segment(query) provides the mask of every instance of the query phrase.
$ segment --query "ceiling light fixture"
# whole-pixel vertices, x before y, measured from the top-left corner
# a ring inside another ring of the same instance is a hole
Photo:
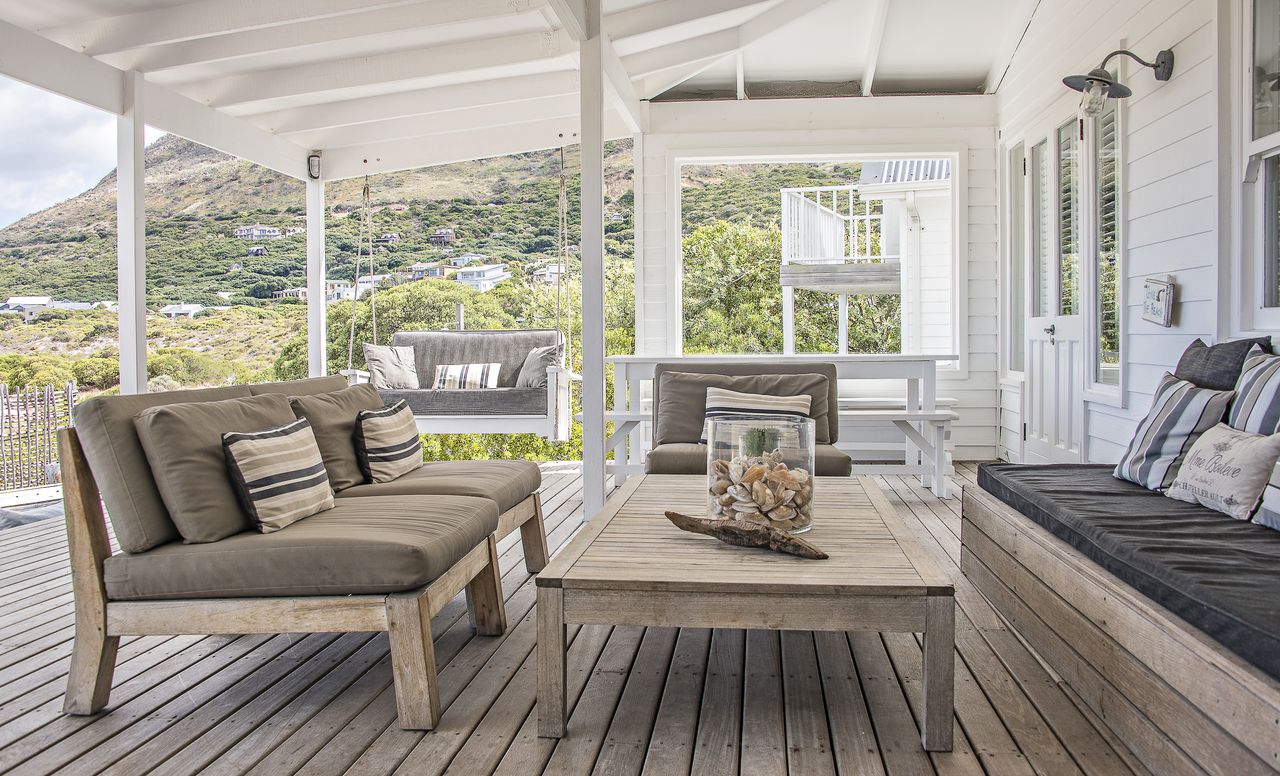
[[[1109,61],[1116,56],[1125,55],[1142,65],[1154,69],[1156,81],[1168,81],[1172,75],[1174,56],[1172,50],[1163,50],[1158,53],[1154,62],[1148,62],[1127,50],[1117,50],[1107,55],[1098,67],[1092,70],[1086,75],[1071,75],[1063,78],[1063,83],[1071,89],[1082,92],[1083,96],[1080,104],[1081,110],[1086,116],[1095,117],[1102,113],[1107,98],[1127,98],[1133,93],[1128,87],[1118,81],[1106,68]]]

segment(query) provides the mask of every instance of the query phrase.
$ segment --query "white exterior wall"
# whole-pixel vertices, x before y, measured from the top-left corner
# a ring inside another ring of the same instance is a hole
[[[1221,339],[1218,321],[1219,277],[1220,246],[1230,231],[1219,214],[1233,177],[1228,151],[1231,129],[1222,117],[1222,106],[1234,108],[1232,95],[1220,106],[1226,69],[1232,66],[1220,54],[1218,3],[1212,0],[1173,3],[1166,0],[1118,0],[1106,4],[1079,0],[1043,0],[997,92],[1002,157],[1032,126],[1061,123],[1076,115],[1079,95],[1061,86],[1063,75],[1089,71],[1110,51],[1125,47],[1150,60],[1160,49],[1171,48],[1175,54],[1174,76],[1166,83],[1157,82],[1149,69],[1121,63],[1121,79],[1133,89],[1134,97],[1121,101],[1122,219],[1124,317],[1123,358],[1127,371],[1122,406],[1100,399],[1085,402],[1085,456],[1089,461],[1110,462],[1117,460],[1149,405],[1155,385],[1166,370],[1172,370],[1184,348],[1195,338]],[[1166,329],[1140,319],[1143,279],[1171,273],[1178,285],[1173,327]],[[1016,374],[1002,379],[1001,451],[1016,461],[1021,432],[1021,382]]]
[[[960,417],[953,434],[955,457],[962,461],[994,458],[997,445],[997,188],[994,98],[972,97],[900,97],[710,102],[702,103],[650,103],[649,124],[639,160],[641,220],[637,236],[637,353],[644,355],[679,354],[681,325],[680,183],[678,166],[682,162],[729,157],[774,161],[827,155],[842,159],[956,152],[956,176],[963,185],[956,207],[966,216],[956,224],[963,253],[957,284],[960,291],[958,333],[964,351],[961,369],[940,376],[939,395],[957,398]],[[902,385],[876,385],[866,380],[841,387],[867,395],[901,395]]]

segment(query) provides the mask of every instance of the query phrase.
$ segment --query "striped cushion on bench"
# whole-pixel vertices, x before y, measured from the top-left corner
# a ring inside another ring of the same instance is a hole
[[[405,401],[401,400],[392,405],[376,410],[363,410],[357,414],[355,441],[358,461],[369,482],[388,482],[422,466],[423,458],[421,439],[414,417]]]
[[[271,533],[309,516],[334,507],[334,497],[314,434],[307,420],[301,419],[282,427],[256,432],[230,432],[222,434],[222,442],[227,465],[241,502],[262,533]]]

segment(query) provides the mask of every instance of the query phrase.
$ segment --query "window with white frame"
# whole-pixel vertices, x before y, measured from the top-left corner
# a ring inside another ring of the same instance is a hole
[[[1057,150],[1058,180],[1057,203],[1059,247],[1058,260],[1059,285],[1058,314],[1065,316],[1079,315],[1080,226],[1079,221],[1079,146],[1077,134],[1077,120],[1072,120],[1060,126],[1057,131]]]
[[[1092,382],[1099,385],[1116,387],[1120,385],[1121,351],[1119,180],[1119,158],[1118,119],[1114,99],[1099,117],[1093,120],[1093,203],[1094,223],[1091,262],[1093,297],[1092,326],[1095,345],[1093,349]]]
[[[1024,234],[1026,226],[1026,206],[1025,199],[1027,163],[1024,144],[1019,143],[1009,153],[1009,194],[1010,216],[1007,285],[1009,292],[1008,359],[1007,368],[1008,372],[1023,372],[1025,365],[1025,336],[1026,296],[1025,280],[1026,262]]]
[[[1247,257],[1240,273],[1241,308],[1240,329],[1280,329],[1280,0],[1249,0],[1246,4],[1249,27],[1246,34],[1248,63],[1253,76],[1246,85],[1247,116],[1244,141],[1247,161],[1244,217],[1245,227],[1243,256]]]

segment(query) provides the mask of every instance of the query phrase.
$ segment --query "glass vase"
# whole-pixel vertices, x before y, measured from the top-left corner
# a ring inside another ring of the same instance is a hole
[[[815,425],[813,419],[752,415],[725,415],[707,421],[708,463],[708,516],[715,519],[734,519],[769,525],[793,533],[807,532],[812,526],[812,516]]]

